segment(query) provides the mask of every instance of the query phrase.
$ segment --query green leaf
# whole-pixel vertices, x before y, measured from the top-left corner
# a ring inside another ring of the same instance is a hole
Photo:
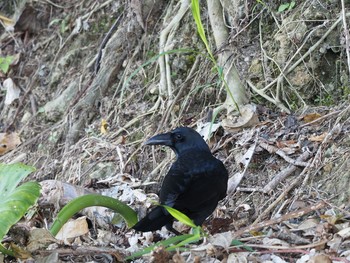
[[[0,69],[2,72],[6,74],[8,71],[10,66],[14,59],[14,57],[12,56],[8,56],[4,57],[0,57]]]
[[[118,213],[124,218],[130,228],[131,227],[138,222],[137,213],[131,208],[129,206],[118,200],[110,197],[96,194],[89,194],[87,195],[81,196],[72,200],[58,213],[57,218],[51,227],[50,231],[53,236],[56,236],[59,231],[66,222],[75,214],[85,208],[93,206],[101,206],[109,208]]]
[[[254,251],[251,247],[247,246],[242,242],[238,240],[235,240],[235,239],[231,241],[231,246],[240,246],[246,250],[250,252],[254,252]]]
[[[290,3],[285,3],[287,4],[281,4],[278,9],[278,11],[279,13],[284,11],[288,9],[290,5]]]
[[[0,242],[12,226],[22,218],[31,206],[35,204],[40,194],[40,185],[35,182],[27,182],[17,187],[20,181],[24,179],[28,175],[36,169],[19,163],[10,165],[0,164],[0,234]]]
[[[195,21],[197,28],[198,33],[206,47],[210,60],[214,63],[214,67],[218,72],[220,80],[222,81],[227,92],[229,96],[234,103],[236,107],[238,112],[241,114],[239,108],[239,107],[234,98],[221,71],[222,71],[218,65],[218,64],[211,50],[208,42],[206,38],[205,31],[203,25],[201,21],[200,12],[199,0],[191,0],[192,15]]]
[[[177,210],[171,207],[164,205],[160,205],[163,207],[176,219],[184,224],[188,225],[189,226],[195,228],[197,227],[194,223],[188,216]]]
[[[198,33],[200,37],[205,45],[208,53],[212,61],[214,62],[215,60],[212,53],[208,42],[206,37],[205,32],[203,25],[201,21],[200,11],[199,0],[191,0],[192,14],[196,24]]]
[[[196,226],[196,227],[192,229],[193,233],[192,235],[175,245],[172,246],[166,249],[168,251],[172,251],[180,247],[182,247],[190,243],[198,242],[202,237],[201,234],[203,232],[201,227],[200,226]]]
[[[296,3],[295,1],[291,1],[290,5],[289,6],[288,10],[291,10],[293,7],[294,9],[294,7]]]
[[[142,256],[142,255],[150,253],[155,247],[163,246],[164,247],[168,247],[173,244],[177,244],[194,236],[192,235],[194,234],[187,234],[183,235],[172,237],[162,241],[160,241],[153,245],[143,249],[134,253],[130,256],[125,259],[128,260],[129,260]]]
[[[4,164],[0,164],[0,201],[4,199],[3,198],[7,196],[16,188],[20,181],[21,181],[25,178],[31,173],[35,171],[35,168],[30,166],[25,165],[20,163],[15,163],[17,164],[12,164],[8,165]]]

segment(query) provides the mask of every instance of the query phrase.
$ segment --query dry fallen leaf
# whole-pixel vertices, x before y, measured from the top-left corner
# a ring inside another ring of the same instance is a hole
[[[33,252],[37,251],[40,249],[47,248],[50,244],[55,243],[57,243],[57,241],[51,234],[48,230],[39,228],[35,228],[30,231],[29,242],[27,246],[28,251]]]
[[[12,132],[14,133],[0,133],[0,155],[2,155],[16,148],[21,142],[20,138],[16,132]]]
[[[237,117],[231,116],[230,115],[226,118],[222,120],[222,125],[225,130],[231,131],[235,131],[235,130],[247,127],[251,127],[258,124],[259,122],[256,106],[251,104],[250,104],[245,105],[240,107],[240,111],[241,115]]]
[[[322,254],[318,254],[320,255],[317,255],[313,257],[312,256],[308,262],[311,263],[332,263],[332,261],[328,255]]]
[[[327,132],[325,132],[320,135],[310,136],[308,139],[313,142],[322,142],[326,136],[327,134]]]
[[[70,238],[73,238],[81,236],[86,234],[89,232],[88,225],[86,220],[86,216],[85,216],[69,221],[65,224],[63,226],[60,230],[58,234],[56,235],[56,239],[61,240],[66,240]]]
[[[216,132],[216,130],[222,125],[219,123],[215,123],[208,122],[204,123],[198,124],[197,132],[202,136],[205,141],[209,141],[208,140],[212,135],[212,134]]]
[[[350,236],[350,227],[340,230],[337,234],[343,238],[344,239],[348,239]]]
[[[227,249],[231,246],[232,238],[233,240],[232,234],[229,230],[228,232],[218,233],[210,237],[209,236],[209,241],[212,245],[222,247],[225,249]]]
[[[101,126],[100,128],[101,134],[106,134],[108,130],[108,124],[106,120],[104,119],[103,118],[101,122]]]
[[[14,25],[14,21],[11,19],[5,16],[1,15],[0,14],[0,19],[4,25],[6,27],[4,28],[11,26],[13,27]]]
[[[306,114],[303,118],[303,120],[307,123],[311,122],[321,117],[323,115],[321,115],[317,113],[312,113],[310,114]]]
[[[20,90],[15,84],[11,78],[7,78],[3,83],[3,87],[5,88],[6,92],[5,103],[6,105],[10,105],[14,100],[18,99],[20,94]]]
[[[24,260],[24,259],[28,259],[32,257],[29,251],[26,250],[17,245],[13,242],[11,242],[10,246],[12,251],[13,251],[17,259],[18,258]]]

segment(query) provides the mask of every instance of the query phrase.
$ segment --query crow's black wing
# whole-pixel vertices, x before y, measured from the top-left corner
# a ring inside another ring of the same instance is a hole
[[[168,206],[173,207],[176,200],[181,193],[185,192],[188,187],[191,180],[190,176],[184,176],[184,171],[185,167],[183,167],[176,161],[171,167],[164,179],[163,182],[160,194],[160,203]],[[157,230],[166,225],[170,229],[173,221],[173,217],[161,206],[157,206],[136,224],[133,227],[135,230],[144,232]]]
[[[181,154],[171,167],[163,181],[160,194],[160,203],[174,208],[184,213],[193,220],[196,225],[201,225],[206,218],[214,211],[219,201],[226,196],[227,184],[228,176],[227,171],[221,161],[212,156],[210,152],[196,151],[192,151]],[[170,230],[173,221],[172,217],[164,208],[157,206],[133,227],[136,230],[145,232],[157,230],[166,225]]]
[[[209,153],[207,152],[192,152],[194,151],[181,155],[172,166],[169,172],[164,179],[160,195],[160,199],[161,203],[175,208],[189,216],[198,225],[202,224],[206,217],[208,217],[214,210],[220,200],[226,196],[227,184],[228,176],[227,171],[221,161],[218,160]]]

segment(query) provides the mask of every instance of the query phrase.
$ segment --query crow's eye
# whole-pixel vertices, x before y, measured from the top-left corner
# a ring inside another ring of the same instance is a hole
[[[183,138],[181,134],[177,133],[176,135],[175,133],[175,139],[178,141],[182,139]]]

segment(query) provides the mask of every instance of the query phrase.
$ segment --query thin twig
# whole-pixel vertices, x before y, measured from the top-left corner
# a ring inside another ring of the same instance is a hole
[[[299,159],[295,160],[286,155],[286,153],[282,150],[272,145],[267,144],[269,143],[264,142],[262,138],[260,138],[259,142],[259,146],[266,150],[270,153],[274,153],[278,155],[286,161],[291,164],[295,166],[301,166],[305,167],[308,166],[308,162],[300,161]]]
[[[244,233],[249,232],[273,225],[289,220],[293,218],[298,218],[303,216],[309,213],[314,211],[319,210],[327,206],[328,205],[324,202],[322,201],[316,204],[287,214],[281,216],[281,217],[265,221],[260,223],[254,224],[254,223],[251,225],[245,228],[239,230],[234,233],[234,237],[238,237]]]
[[[350,76],[350,50],[349,52],[350,46],[349,31],[347,27],[345,8],[344,0],[341,0],[342,12],[342,17],[344,30],[345,40],[345,48],[347,56],[347,60],[349,73],[349,78]]]
[[[95,75],[98,73],[100,66],[100,61],[102,56],[102,52],[110,38],[112,34],[116,28],[119,23],[122,16],[122,13],[116,20],[111,27],[104,38],[103,39],[99,48],[98,54],[96,59],[94,67],[94,71]]]

